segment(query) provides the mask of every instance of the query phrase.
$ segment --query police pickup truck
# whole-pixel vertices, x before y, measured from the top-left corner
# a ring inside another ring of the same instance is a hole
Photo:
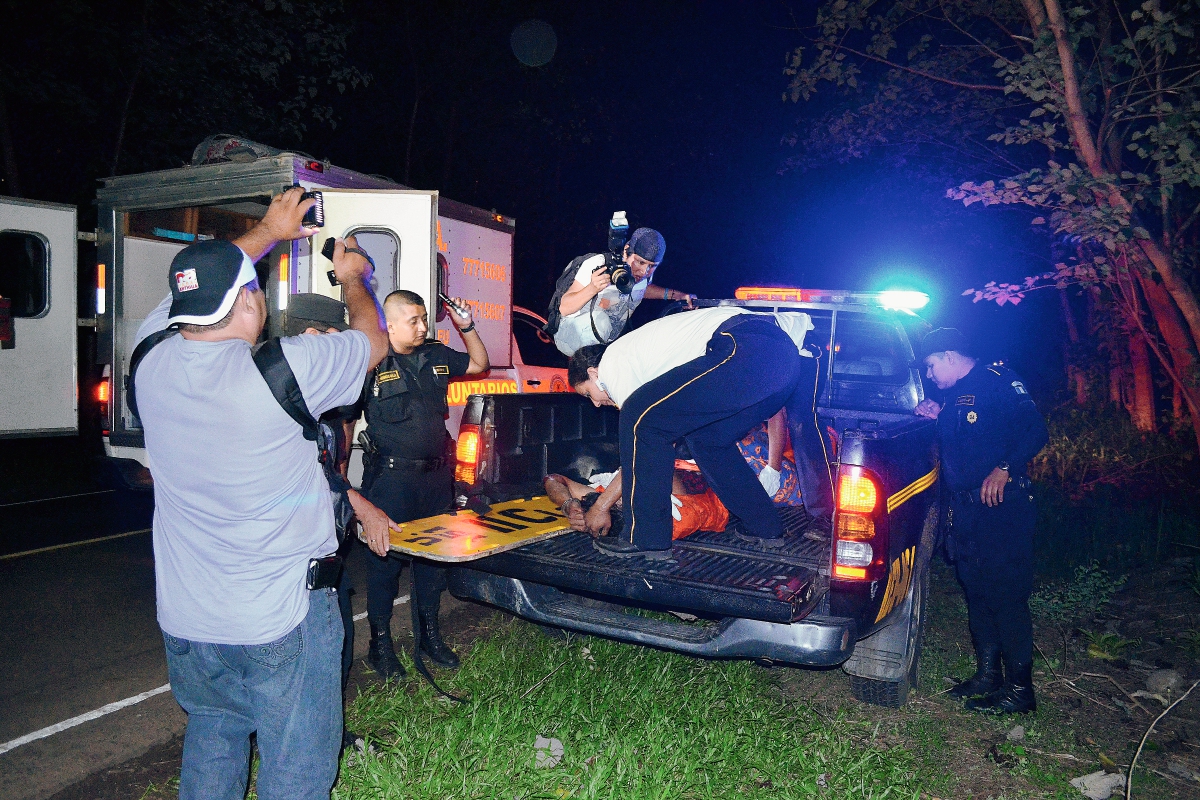
[[[878,293],[742,288],[736,300],[700,301],[701,306],[737,304],[758,310],[809,313],[815,326],[806,339],[824,352],[815,394],[817,419],[825,437],[837,491],[832,537],[803,537],[810,520],[803,506],[780,508],[789,544],[770,553],[746,547],[730,532],[699,532],[674,543],[672,560],[614,559],[596,552],[587,533],[572,532],[454,566],[449,587],[454,596],[498,606],[537,623],[706,657],[739,658],[823,667],[841,665],[858,700],[885,706],[903,706],[916,679],[928,588],[928,569],[939,517],[934,423],[912,413],[924,394],[909,335],[922,325],[911,310],[924,299],[914,293]],[[460,492],[489,504],[541,495],[543,475],[578,471],[582,463],[598,473],[619,467],[618,411],[594,406],[576,394],[471,395],[459,428],[457,480]],[[519,529],[528,515],[487,515],[480,522]]]

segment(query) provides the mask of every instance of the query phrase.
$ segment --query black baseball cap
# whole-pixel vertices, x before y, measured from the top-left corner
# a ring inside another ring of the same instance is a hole
[[[923,337],[917,350],[917,363],[923,362],[925,358],[932,354],[950,351],[955,351],[968,356],[972,355],[972,349],[964,335],[958,330],[954,328],[939,328],[930,332]]]
[[[233,306],[241,287],[255,280],[256,274],[253,264],[245,253],[230,241],[210,240],[191,245],[176,254],[171,264],[169,278],[172,301],[168,324],[211,325],[222,320]]]
[[[290,336],[300,335],[310,326],[324,332],[331,327],[341,331],[347,330],[346,315],[346,306],[341,302],[325,295],[310,293],[303,293],[289,296],[283,328],[284,334]]]
[[[648,228],[638,228],[632,235],[628,243],[629,252],[656,264],[661,262],[665,253],[665,239],[658,231]]]

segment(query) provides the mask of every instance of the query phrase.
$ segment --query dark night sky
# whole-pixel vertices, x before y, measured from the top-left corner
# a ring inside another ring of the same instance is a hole
[[[924,315],[936,324],[957,324],[976,332],[990,355],[1007,357],[1036,385],[1058,381],[1057,297],[1033,298],[1017,309],[973,306],[960,292],[990,279],[1011,280],[1046,269],[1047,242],[1030,234],[1026,219],[1006,210],[961,207],[942,197],[948,182],[922,183],[870,160],[780,176],[777,168],[790,152],[780,139],[820,109],[782,102],[785,57],[800,40],[786,5],[768,1],[670,0],[570,3],[530,0],[404,3],[387,0],[346,0],[355,27],[349,41],[353,61],[374,76],[370,85],[337,98],[338,128],[311,127],[300,149],[347,167],[394,179],[517,218],[516,301],[543,312],[555,279],[573,256],[603,248],[606,221],[615,209],[627,210],[633,224],[657,227],[666,237],[669,251],[655,281],[704,296],[730,296],[737,285],[759,283],[876,290],[899,282],[928,291],[934,299]],[[521,65],[508,42],[515,25],[536,17],[554,26],[558,47],[553,59],[542,68]],[[65,185],[44,160],[25,169],[28,195],[67,202],[78,198],[42,188]],[[21,119],[17,138],[35,151],[37,121]],[[811,21],[812,3],[794,3],[797,20]],[[651,318],[661,304],[647,302],[636,319]],[[407,133],[418,93],[412,143]]]

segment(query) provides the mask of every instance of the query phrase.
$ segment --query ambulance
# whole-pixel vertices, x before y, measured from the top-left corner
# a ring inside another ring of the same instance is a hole
[[[234,136],[213,136],[198,145],[190,164],[181,168],[106,178],[97,192],[98,221],[95,232],[77,232],[77,210],[70,206],[0,196],[0,437],[72,435],[79,431],[80,403],[97,403],[101,417],[105,452],[126,476],[145,472],[146,457],[142,430],[129,408],[126,389],[127,369],[139,325],[168,292],[168,267],[175,254],[193,242],[241,236],[263,216],[272,196],[296,185],[322,193],[325,223],[315,237],[279,244],[256,265],[270,311],[265,335],[277,336],[291,296],[311,291],[341,300],[341,288],[330,280],[331,263],[320,254],[326,239],[354,235],[376,264],[374,291],[381,300],[394,289],[412,290],[421,296],[430,312],[431,335],[454,349],[466,350],[437,296],[462,297],[469,304],[492,364],[490,372],[450,384],[448,429],[455,435],[468,395],[568,391],[564,370],[524,364],[513,333],[514,315],[534,324],[545,320],[513,304],[513,246],[515,221],[510,217],[440,197],[437,191],[412,190],[383,177],[355,172],[303,154],[281,151]],[[85,374],[99,373],[99,381],[84,380],[86,396],[80,396],[78,328],[95,328],[95,369],[84,363]],[[95,241],[94,287],[79,293],[77,239]]]

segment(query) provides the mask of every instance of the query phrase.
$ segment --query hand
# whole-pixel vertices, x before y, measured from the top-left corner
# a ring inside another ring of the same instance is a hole
[[[769,496],[773,498],[779,490],[781,482],[781,473],[768,465],[763,467],[762,471],[758,474],[758,479]]]
[[[682,500],[674,494],[670,495],[672,518],[677,521],[682,521],[681,510],[682,504]]]
[[[452,297],[453,302],[466,312],[464,316],[460,315],[457,310],[450,308],[449,310],[455,325],[460,331],[474,324],[473,315],[467,302],[460,297]]]
[[[389,550],[391,533],[393,529],[399,531],[401,527],[393,522],[382,510],[370,503],[366,503],[361,508],[355,509],[362,528],[360,538],[375,555],[386,556]]]
[[[609,511],[596,504],[586,513],[585,520],[585,526],[588,532],[594,537],[599,537],[607,534],[612,524],[611,515]]]
[[[605,267],[597,267],[592,273],[590,284],[596,293],[611,285],[611,279]]]
[[[915,415],[930,419],[936,419],[940,413],[942,406],[935,401],[928,398],[920,402],[914,410]]]
[[[571,497],[567,500],[561,508],[572,530],[581,531],[586,531],[585,516],[580,501],[576,498]]]
[[[989,507],[993,507],[1003,502],[1005,485],[1012,480],[1008,471],[995,467],[985,479],[980,490],[981,501]]]
[[[346,284],[355,280],[359,280],[368,285],[373,275],[373,269],[369,261],[357,253],[347,252],[346,247],[354,248],[358,247],[355,237],[351,236],[336,242],[332,262],[335,275],[340,284]]]
[[[311,236],[318,232],[319,228],[301,226],[304,215],[315,203],[315,199],[301,200],[304,189],[300,187],[294,187],[274,197],[263,218],[259,224],[274,241],[292,240]]]

